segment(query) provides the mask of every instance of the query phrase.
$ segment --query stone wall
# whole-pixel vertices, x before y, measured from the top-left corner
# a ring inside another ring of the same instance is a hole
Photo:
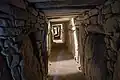
[[[80,31],[79,38],[79,50],[80,58],[81,68],[85,74],[88,78],[90,80],[119,80],[120,78],[120,67],[119,52],[120,42],[119,40],[120,36],[120,32],[119,28],[120,24],[119,25],[120,7],[120,1],[118,0],[108,0],[106,1],[105,1],[104,5],[97,6],[93,9],[86,11],[83,14],[84,18],[82,18],[79,16],[75,18],[76,22],[76,26],[79,26],[79,33]]]
[[[30,41],[29,37],[28,37],[24,39],[23,44],[21,48],[22,54],[24,57],[24,76],[26,80],[34,80],[32,79],[38,80],[42,80],[42,75],[41,77],[42,74],[41,69],[41,65],[40,65],[38,60],[37,59],[35,55],[33,46],[31,40]]]
[[[102,33],[102,27],[98,22],[98,10],[96,9],[95,9],[85,12],[83,16],[85,16],[84,19],[85,20],[79,19],[81,18],[77,18],[75,19],[81,22],[79,29],[79,50],[80,58],[81,68],[85,74],[87,76],[89,80],[106,80],[104,79],[105,77],[106,70],[104,59],[105,52],[105,48],[104,35]]]
[[[120,53],[119,51],[120,45],[119,47],[120,39],[119,41],[120,37],[120,26],[119,22],[120,16],[120,2],[119,0],[115,0],[111,1],[110,0],[106,1],[102,9],[102,13],[104,17],[104,26],[103,24],[105,32],[105,33],[109,34],[109,36],[105,36],[106,48],[106,54],[107,66],[108,74],[107,79],[110,80],[119,80],[120,78],[120,70],[119,72],[120,67],[119,69],[120,65],[119,67],[120,63],[118,62],[120,62],[119,57],[120,56],[119,53]]]
[[[1,56],[0,63],[3,64],[4,64],[4,66],[0,65],[0,80],[34,80],[32,79],[39,80],[46,80],[47,74],[47,58],[46,41],[47,27],[46,18],[43,12],[38,12],[38,11],[30,6],[29,7],[29,3],[25,2],[24,3],[25,7],[26,6],[25,10],[24,8],[20,8],[13,5],[9,5],[8,3],[1,4],[0,7],[0,58]],[[6,77],[7,78],[3,77],[5,73],[7,74]]]

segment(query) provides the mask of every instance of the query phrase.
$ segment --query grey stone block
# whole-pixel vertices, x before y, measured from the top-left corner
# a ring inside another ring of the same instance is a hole
[[[0,4],[0,11],[5,12],[3,13],[11,14],[11,10],[10,5],[6,4]]]
[[[87,30],[89,32],[95,33],[104,34],[104,30],[100,27],[102,26],[96,25],[88,25]]]
[[[41,40],[42,39],[41,36],[41,31],[36,31],[38,32],[35,32],[34,36],[35,34],[35,40]]]
[[[10,0],[10,4],[11,4],[17,7],[24,9],[26,8],[24,0]]]
[[[85,19],[84,22],[86,24],[90,24],[90,19]]]
[[[25,23],[23,20],[15,20],[15,23],[16,27],[20,27],[18,26],[24,27]]]
[[[93,9],[89,11],[89,16],[97,15],[98,14],[98,10],[97,9]]]
[[[41,42],[36,42],[38,50],[39,48],[40,50],[42,46]]]
[[[4,19],[0,19],[0,26],[4,26],[3,27],[7,26],[7,24],[5,20]]]
[[[119,80],[120,78],[120,55],[118,55],[118,59],[114,67],[115,67],[114,71],[113,80]]]
[[[119,13],[120,15],[120,1],[115,1],[112,5],[111,3],[112,8],[112,12],[115,13]]]
[[[106,23],[104,25],[104,27],[103,27],[106,33],[115,32],[116,32],[115,27],[119,26],[118,25],[116,21],[116,18],[114,17],[109,18],[107,21],[106,19]]]
[[[37,22],[35,25],[35,28],[38,28],[39,31],[40,26],[39,22],[38,24]]]
[[[106,14],[104,18],[106,19],[104,20],[106,20],[112,16],[112,14]]]
[[[77,20],[75,22],[75,26],[80,26],[81,24],[81,22]]]
[[[42,19],[38,19],[38,23],[44,23],[46,22]]]
[[[13,14],[15,17],[15,19],[20,19],[27,20],[28,18],[28,12],[27,12],[24,10],[22,10],[18,8],[13,8],[14,13]]]
[[[36,23],[37,19],[37,17],[32,15],[31,14],[30,18],[32,22],[32,23]]]
[[[0,17],[3,18],[5,18],[8,19],[6,18],[11,19],[13,18],[11,16],[6,14],[0,13]]]
[[[84,19],[84,15],[82,14],[80,15],[79,15],[74,19],[77,20],[83,20]]]
[[[102,10],[102,14],[108,14],[112,13],[111,5],[106,5],[108,6],[104,6]]]
[[[93,16],[89,18],[90,22],[90,24],[98,24],[98,16]]]
[[[3,35],[5,35],[4,29],[0,27],[0,33],[1,37]]]
[[[116,0],[107,0],[104,4],[105,6],[110,5]]]
[[[31,13],[35,16],[39,15],[38,14],[38,10],[37,12],[34,8],[30,8]]]
[[[13,57],[12,63],[11,64],[11,68],[12,68],[16,67],[19,63],[20,59],[19,60],[19,55],[14,55],[16,54],[12,55]]]

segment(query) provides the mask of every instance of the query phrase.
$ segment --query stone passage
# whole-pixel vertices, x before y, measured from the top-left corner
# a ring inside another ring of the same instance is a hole
[[[48,62],[46,55],[47,55],[46,48],[46,41],[47,25],[44,13],[36,10],[36,9],[31,6],[28,6],[31,4],[27,2],[22,0],[5,0],[7,1],[2,0],[0,4],[0,80],[41,80],[46,80],[47,68],[47,60]]]
[[[76,64],[73,56],[71,52],[71,54],[69,53],[68,52],[66,48],[62,46],[58,45],[60,46],[56,46],[58,47],[52,49],[52,52],[50,57],[49,58],[50,64],[48,66],[48,70],[49,68],[48,73],[49,75],[48,80],[86,80],[84,76],[82,74],[77,68],[77,64]]]
[[[82,67],[82,69],[85,74],[89,80],[120,80],[120,61],[119,56],[120,56],[119,52],[120,48],[120,20],[120,1],[118,0],[105,0],[105,2],[103,5],[97,6],[93,9],[87,11],[83,13],[84,18],[79,17],[75,18],[76,27],[77,25],[79,29],[79,54],[81,58],[80,59]]]

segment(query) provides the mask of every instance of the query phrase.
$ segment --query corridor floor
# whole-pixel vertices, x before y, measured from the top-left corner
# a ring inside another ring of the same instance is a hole
[[[86,80],[80,71],[78,70],[77,65],[72,55],[73,54],[71,54],[66,50],[68,49],[64,47],[64,45],[62,46],[58,46],[52,49],[52,52],[50,57],[49,58],[48,70],[49,68],[48,73],[49,77],[48,75],[48,80]]]

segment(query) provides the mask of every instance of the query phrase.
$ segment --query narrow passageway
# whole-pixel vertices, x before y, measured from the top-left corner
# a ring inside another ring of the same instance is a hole
[[[69,52],[65,46],[64,44],[58,44],[58,45],[53,48],[52,47],[52,52],[50,57],[49,58],[50,63],[49,63],[48,67],[49,71],[48,69],[48,76],[49,74],[48,80],[86,80],[82,74],[77,68],[77,65],[71,52],[70,54]]]
[[[0,0],[0,80],[120,80],[120,0]]]

